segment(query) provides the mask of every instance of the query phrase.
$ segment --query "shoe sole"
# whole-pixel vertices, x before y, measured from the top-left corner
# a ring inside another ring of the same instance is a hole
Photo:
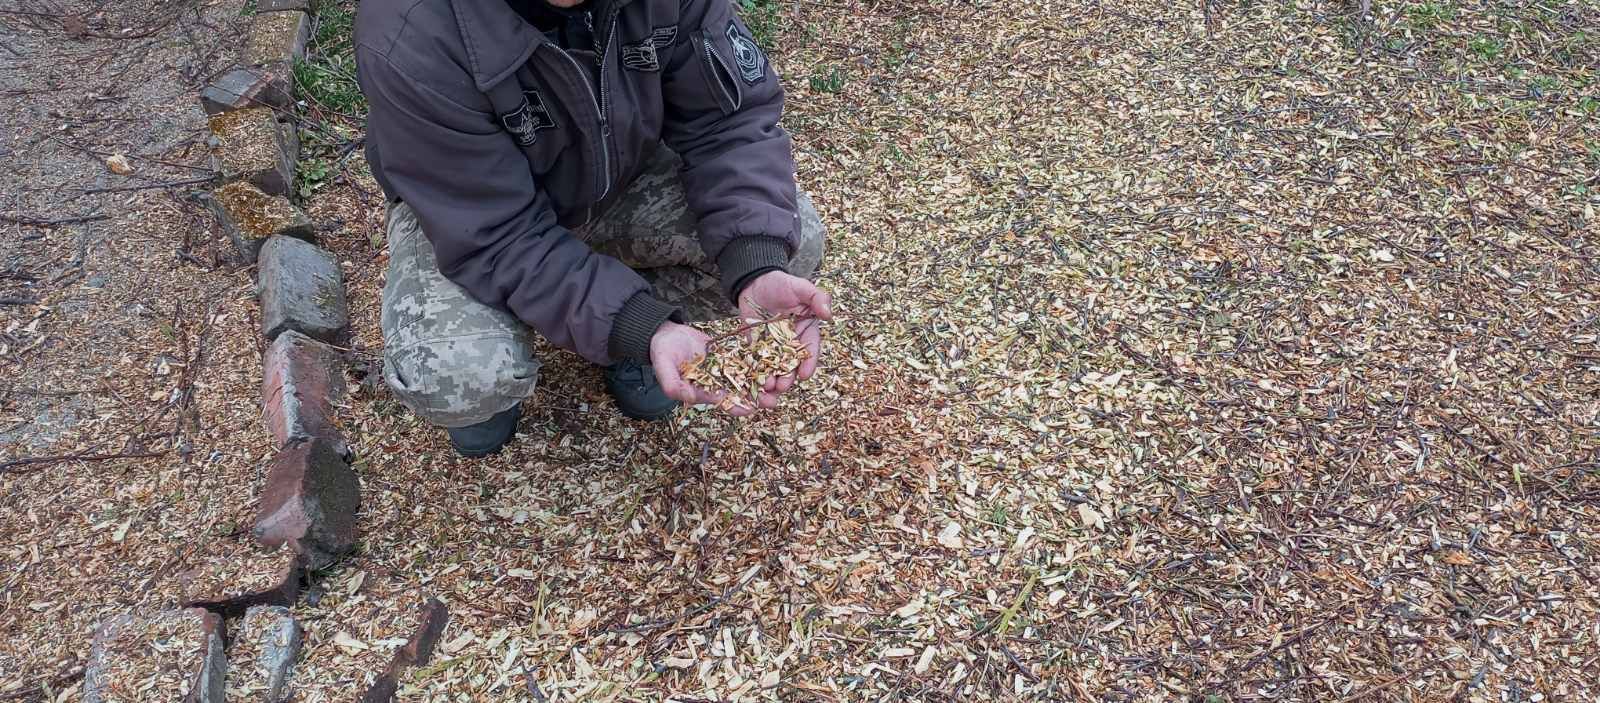
[[[482,450],[468,450],[458,447],[454,447],[457,454],[464,458],[483,458],[497,454],[504,449],[504,445]]]

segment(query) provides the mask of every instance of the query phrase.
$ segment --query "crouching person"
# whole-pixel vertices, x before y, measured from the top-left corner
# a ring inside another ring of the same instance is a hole
[[[356,28],[358,80],[370,104],[367,157],[389,202],[387,237],[390,256],[381,317],[387,381],[402,400],[425,420],[447,429],[458,453],[477,457],[498,451],[514,433],[522,399],[534,392],[540,365],[530,341],[535,334],[604,367],[605,386],[622,414],[647,421],[668,418],[681,403],[714,403],[717,397],[680,379],[678,366],[704,353],[708,338],[692,323],[731,316],[790,313],[801,319],[829,319],[829,296],[811,282],[824,250],[824,231],[810,199],[796,189],[790,139],[777,124],[784,104],[779,79],[727,0],[363,0]],[[792,377],[769,379],[756,407],[773,408],[780,395],[815,373],[820,325],[800,325],[810,357]]]

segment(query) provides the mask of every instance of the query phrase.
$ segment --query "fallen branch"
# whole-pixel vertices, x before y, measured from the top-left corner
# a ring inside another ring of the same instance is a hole
[[[55,464],[76,461],[92,462],[126,458],[152,458],[162,456],[167,452],[96,454],[81,453],[65,455],[21,458],[0,463],[0,473],[21,473],[41,470]],[[17,468],[24,466],[32,467],[24,471]]]
[[[134,186],[107,187],[103,188],[81,189],[80,192],[87,194],[136,191],[177,187],[207,183],[213,181],[213,176],[203,177]]]
[[[0,214],[0,221],[4,221],[27,226],[46,227],[51,227],[60,225],[109,219],[109,215],[96,213],[93,214],[51,219],[46,219],[24,216]]]

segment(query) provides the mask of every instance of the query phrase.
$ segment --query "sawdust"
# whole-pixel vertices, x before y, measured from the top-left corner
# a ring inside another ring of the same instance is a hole
[[[307,219],[287,198],[267,194],[248,182],[235,181],[218,188],[213,195],[228,212],[231,219],[245,235],[252,239],[262,239],[293,229],[302,229],[309,226]]]
[[[678,371],[685,380],[705,390],[724,393],[718,407],[725,410],[735,407],[755,408],[766,380],[794,374],[810,353],[797,339],[795,323],[792,318],[784,317],[754,321],[713,338],[705,354],[685,363]]]
[[[266,107],[256,107],[222,113],[209,118],[208,123],[211,131],[218,141],[217,153],[224,179],[228,181],[253,178],[257,174],[277,169],[282,155],[278,126],[273,109]]]
[[[249,65],[260,65],[279,64],[295,59],[292,48],[303,45],[310,27],[306,13],[296,10],[257,12],[253,18],[248,40],[242,53],[242,60]]]

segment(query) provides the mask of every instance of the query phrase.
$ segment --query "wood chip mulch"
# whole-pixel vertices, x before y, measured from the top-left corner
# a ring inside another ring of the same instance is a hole
[[[785,76],[800,176],[831,230],[821,278],[842,314],[825,332],[821,371],[776,410],[739,423],[713,410],[687,412],[663,426],[626,422],[608,405],[596,369],[552,349],[513,446],[490,461],[456,460],[444,436],[409,414],[371,373],[381,345],[377,304],[386,258],[371,244],[382,206],[357,154],[307,208],[345,268],[353,319],[351,399],[341,411],[363,481],[362,549],[318,580],[321,599],[295,608],[308,629],[304,664],[322,673],[295,700],[341,700],[386,663],[424,594],[446,601],[452,618],[431,663],[405,674],[401,701],[780,700],[1592,700],[1600,695],[1600,267],[1600,107],[1596,101],[1600,14],[1592,3],[1375,3],[1368,19],[1331,4],[850,2],[786,4],[774,62]],[[197,432],[184,431],[189,456],[72,464],[0,478],[17,509],[0,512],[0,561],[0,697],[70,668],[103,604],[157,601],[188,544],[229,531],[251,503],[267,453],[250,378],[260,371],[245,280],[219,277],[206,363],[192,384]],[[126,349],[145,386],[99,400],[86,411],[133,421],[182,390],[200,325],[184,321],[163,344]],[[32,341],[20,316],[7,355]]]

